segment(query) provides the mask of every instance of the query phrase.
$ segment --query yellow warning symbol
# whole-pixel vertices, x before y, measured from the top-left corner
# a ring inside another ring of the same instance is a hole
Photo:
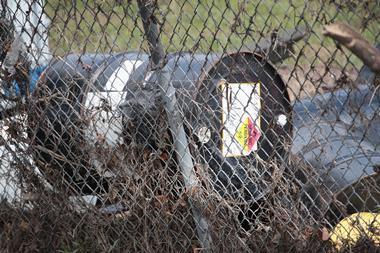
[[[243,148],[243,151],[249,153],[254,149],[255,145],[260,137],[260,132],[255,125],[255,124],[251,118],[252,117],[247,117],[242,123],[239,127],[235,136],[235,138],[238,142]]]

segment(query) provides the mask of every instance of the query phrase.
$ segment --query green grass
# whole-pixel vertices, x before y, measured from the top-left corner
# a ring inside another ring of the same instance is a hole
[[[324,24],[334,21],[345,21],[359,29],[364,17],[369,15],[368,9],[362,8],[358,5],[352,11],[345,8],[338,8],[322,0],[313,0],[309,1],[299,0],[252,0],[248,1],[240,0],[158,0],[160,9],[156,13],[162,25],[163,32],[161,36],[164,45],[169,52],[180,51],[219,52],[236,50],[255,41],[260,37],[268,34],[275,29],[291,28],[297,25],[311,26],[312,33],[307,42],[298,44],[298,49],[304,51],[304,60],[313,61],[307,58],[318,56],[326,61],[335,49],[334,43],[322,36],[322,28]],[[136,1],[110,0],[86,0],[82,1],[62,0],[48,0],[46,6],[47,12],[52,21],[50,32],[50,44],[57,56],[69,52],[110,52],[146,50],[141,23],[138,12]],[[369,26],[363,31],[366,38],[373,42],[380,33],[379,20],[372,20]],[[375,13],[380,12],[379,6],[374,6],[371,11]],[[317,53],[320,48],[328,49],[322,51]],[[350,61],[356,61],[352,57]],[[303,48],[306,43],[307,47]]]

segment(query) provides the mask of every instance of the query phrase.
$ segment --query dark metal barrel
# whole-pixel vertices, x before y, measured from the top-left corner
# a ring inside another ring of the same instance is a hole
[[[257,200],[264,196],[272,184],[272,172],[279,166],[287,160],[287,155],[291,140],[292,124],[291,109],[288,95],[285,85],[273,67],[268,63],[262,60],[260,56],[252,53],[234,53],[225,56],[213,64],[203,76],[198,84],[197,105],[195,109],[197,119],[196,124],[193,128],[201,135],[203,129],[210,129],[212,142],[203,142],[200,151],[204,159],[209,165],[216,177],[216,185],[219,192],[228,193],[234,200],[239,196],[243,196],[244,200]]]
[[[238,53],[221,56],[214,54],[205,55],[201,54],[179,53],[172,56],[168,61],[166,66],[171,74],[170,80],[175,88],[180,109],[185,117],[189,136],[198,146],[192,150],[197,150],[199,154],[193,154],[196,158],[201,158],[199,162],[208,168],[213,178],[214,187],[222,196],[234,199],[256,200],[262,197],[270,184],[270,168],[261,161],[276,161],[280,163],[286,160],[287,151],[286,146],[290,144],[291,132],[291,110],[288,95],[284,84],[271,65],[262,61],[261,56],[251,53]],[[157,114],[160,107],[160,95],[157,86],[157,75],[153,72],[147,74],[148,63],[141,65],[131,77],[127,85],[128,91],[124,108],[125,115],[130,119],[137,118],[136,126],[140,126],[138,131],[141,143],[144,144],[151,131],[149,122],[152,116]],[[149,140],[150,145],[154,147],[155,140]]]
[[[61,59],[54,60],[41,76],[36,90],[33,95],[36,102],[30,110],[29,121],[30,132],[32,133],[34,158],[38,167],[45,173],[52,183],[61,182],[63,177],[75,191],[84,194],[91,194],[107,189],[102,189],[104,185],[103,179],[96,167],[93,151],[98,139],[105,139],[107,144],[114,145],[119,141],[119,135],[122,131],[121,122],[122,118],[120,112],[118,117],[113,117],[111,122],[103,120],[111,114],[116,115],[109,110],[116,110],[122,98],[123,85],[135,66],[147,59],[147,55],[140,55],[136,53],[123,53],[114,55],[100,54],[89,54],[83,55],[71,54]]]
[[[338,220],[346,213],[350,214],[365,211],[378,212],[380,207],[376,204],[380,201],[380,180],[378,169],[380,164],[379,139],[380,130],[379,119],[379,97],[374,92],[373,88],[361,87],[356,90],[341,90],[314,97],[312,100],[304,100],[294,105],[294,139],[292,147],[292,152],[302,157],[315,169],[320,177],[319,186],[309,186],[308,193],[310,198],[315,198],[310,202],[322,211],[323,207],[318,205],[322,203],[328,204],[332,209],[330,214],[333,220]],[[321,193],[319,187],[326,186],[331,194],[327,196]],[[322,200],[317,198],[326,198]]]

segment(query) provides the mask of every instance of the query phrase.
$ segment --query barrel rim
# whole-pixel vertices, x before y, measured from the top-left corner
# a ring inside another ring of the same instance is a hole
[[[201,74],[196,85],[198,90],[200,89],[203,82],[206,77],[206,74],[210,72],[215,66],[225,58],[240,54],[245,54],[254,56],[257,60],[263,61],[265,57],[261,54],[257,52],[247,51],[249,50],[244,50],[242,51],[237,51],[227,52],[226,54],[222,54],[219,59],[208,65],[207,67]],[[279,78],[280,78],[282,83],[284,84],[284,88],[286,88],[283,78],[279,75],[276,70],[272,63],[268,61],[265,61],[265,65],[266,64],[271,67],[274,73],[277,73]],[[286,89],[286,93],[288,94],[287,89]],[[289,96],[287,99],[290,101]]]

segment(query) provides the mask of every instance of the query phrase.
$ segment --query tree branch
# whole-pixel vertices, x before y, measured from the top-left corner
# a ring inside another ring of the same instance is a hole
[[[335,23],[333,24],[327,25],[324,27],[323,34],[333,39],[347,48],[358,57],[373,71],[378,74],[380,73],[380,52],[357,32],[350,27],[346,24],[340,23]]]

